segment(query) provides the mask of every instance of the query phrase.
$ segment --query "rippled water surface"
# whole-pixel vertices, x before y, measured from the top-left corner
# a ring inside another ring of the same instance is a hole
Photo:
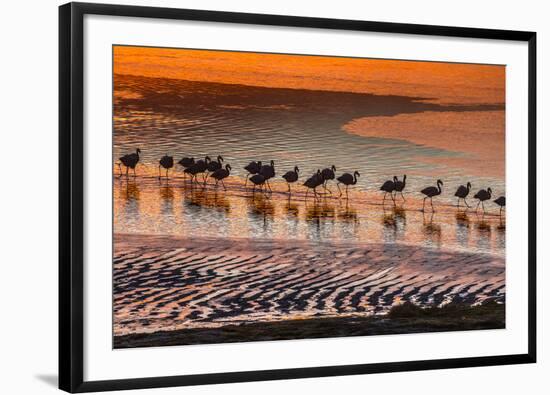
[[[457,165],[466,163],[476,152],[443,149],[435,132],[433,146],[416,144],[403,139],[372,137],[372,129],[367,136],[346,131],[345,125],[368,116],[392,116],[403,113],[449,112],[450,108],[405,97],[286,89],[277,89],[116,75],[113,161],[137,148],[142,149],[141,164],[137,168],[138,177],[118,177],[118,167],[114,167],[115,232],[131,233],[317,240],[393,241],[484,252],[502,255],[504,250],[504,218],[499,216],[497,206],[487,201],[488,215],[457,212],[453,195],[458,185],[471,181],[475,190],[491,186],[496,196],[505,195],[504,177],[481,175],[479,170]],[[228,190],[196,187],[185,181],[180,167],[172,168],[169,180],[158,181],[158,159],[165,154],[173,155],[176,161],[185,156],[200,157],[221,155],[232,167],[232,175],[227,182]],[[297,165],[302,181],[317,170],[335,164],[337,173],[359,171],[361,175],[348,200],[336,198],[335,184],[328,184],[335,194],[306,202],[301,182],[296,183],[291,197],[284,193],[287,187],[279,176]],[[272,183],[275,191],[269,198],[244,189],[245,166],[250,160],[275,161],[277,177]],[[386,179],[407,173],[406,202],[399,201],[398,209],[383,205],[379,187]],[[444,181],[443,193],[434,200],[438,211],[434,215],[419,212],[422,202],[419,190],[434,183],[439,178]],[[468,111],[495,110],[494,106],[453,106],[452,118],[455,132],[461,117],[468,117]],[[465,123],[463,133],[476,134],[469,123]]]

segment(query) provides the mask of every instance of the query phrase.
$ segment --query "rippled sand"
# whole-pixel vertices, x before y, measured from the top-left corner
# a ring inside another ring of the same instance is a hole
[[[449,303],[463,303],[474,304],[490,300],[503,303],[505,298],[505,266],[502,258],[478,253],[462,253],[398,244],[329,242],[319,243],[289,240],[241,239],[217,238],[152,236],[117,234],[115,238],[114,273],[114,335],[194,328],[218,327],[229,324],[289,320],[318,317],[366,316],[385,313],[394,305],[409,301],[421,306],[439,306]]]

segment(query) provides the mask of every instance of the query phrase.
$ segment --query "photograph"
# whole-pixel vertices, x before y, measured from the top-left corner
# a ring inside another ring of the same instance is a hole
[[[437,332],[506,329],[506,65],[443,62],[418,59],[387,59],[120,45],[112,45],[112,156],[113,254],[112,258],[113,342],[114,349],[225,343],[414,334]]]

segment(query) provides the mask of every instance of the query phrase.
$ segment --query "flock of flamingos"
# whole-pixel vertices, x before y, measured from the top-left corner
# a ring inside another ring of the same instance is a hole
[[[208,178],[214,179],[216,188],[220,182],[226,190],[223,180],[229,176],[232,169],[229,163],[223,166],[224,158],[220,155],[213,161],[208,155],[203,159],[196,160],[189,157],[182,158],[178,163],[184,170],[184,175],[190,175],[192,183],[201,184],[198,179],[199,174],[202,178],[202,187],[206,186]],[[336,178],[336,168],[333,164],[331,168],[319,169],[302,184],[307,188],[305,200],[311,188],[316,199],[318,195],[317,188],[321,187],[328,193],[332,193],[327,186],[328,182],[336,179],[340,198],[343,193],[339,184],[345,185],[346,200],[348,196],[348,189],[350,185],[355,185],[360,174],[357,170],[352,174],[346,172]],[[253,195],[257,187],[265,194],[272,189],[268,181],[276,176],[274,160],[268,164],[264,164],[260,161],[253,161],[244,167],[248,174],[245,185],[250,181],[253,185]],[[394,204],[399,193],[404,202],[403,192],[406,187],[406,174],[400,181],[396,175],[392,180],[385,181],[380,189],[384,194],[383,205],[389,193]],[[135,153],[128,154],[119,158],[119,170],[122,177],[122,166],[126,166],[126,177],[131,168],[135,176],[135,169],[140,159],[141,150],[138,148]],[[425,211],[426,199],[430,199],[431,209],[435,211],[432,198],[442,194],[443,181],[437,179],[436,186],[430,186],[419,191],[424,195],[422,211]],[[461,199],[467,207],[471,208],[466,199],[470,193],[472,183],[468,182],[466,186],[460,185],[454,195],[457,199],[457,208],[460,208]],[[491,199],[492,195],[491,188],[479,190],[472,198],[477,199],[476,213],[480,205],[485,213],[484,202]],[[299,181],[299,169],[296,165],[293,170],[288,171],[281,176],[288,183],[288,193],[291,194],[291,184]],[[168,178],[168,172],[175,164],[172,156],[165,155],[159,161],[159,180],[162,176],[161,170],[166,169],[166,178]],[[492,201],[499,206],[501,216],[506,200],[503,195]]]

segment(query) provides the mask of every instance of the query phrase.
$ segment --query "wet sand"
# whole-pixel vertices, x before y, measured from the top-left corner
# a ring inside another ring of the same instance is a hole
[[[231,325],[319,318],[366,317],[387,314],[393,306],[408,302],[424,307],[443,306],[450,304],[475,305],[492,301],[500,304],[505,302],[505,266],[502,258],[485,254],[450,251],[400,244],[325,242],[321,243],[310,241],[158,236],[148,235],[114,234],[114,336],[198,328],[218,328]]]
[[[152,347],[182,345],[228,343],[235,342],[309,339],[333,337],[363,336],[477,330],[498,329],[505,329],[505,305],[490,302],[473,307],[455,304],[440,308],[431,308],[420,310],[405,308],[409,312],[400,313],[398,307],[386,316],[323,318],[317,318],[229,325],[217,328],[202,328],[123,335],[114,337],[114,348]]]

